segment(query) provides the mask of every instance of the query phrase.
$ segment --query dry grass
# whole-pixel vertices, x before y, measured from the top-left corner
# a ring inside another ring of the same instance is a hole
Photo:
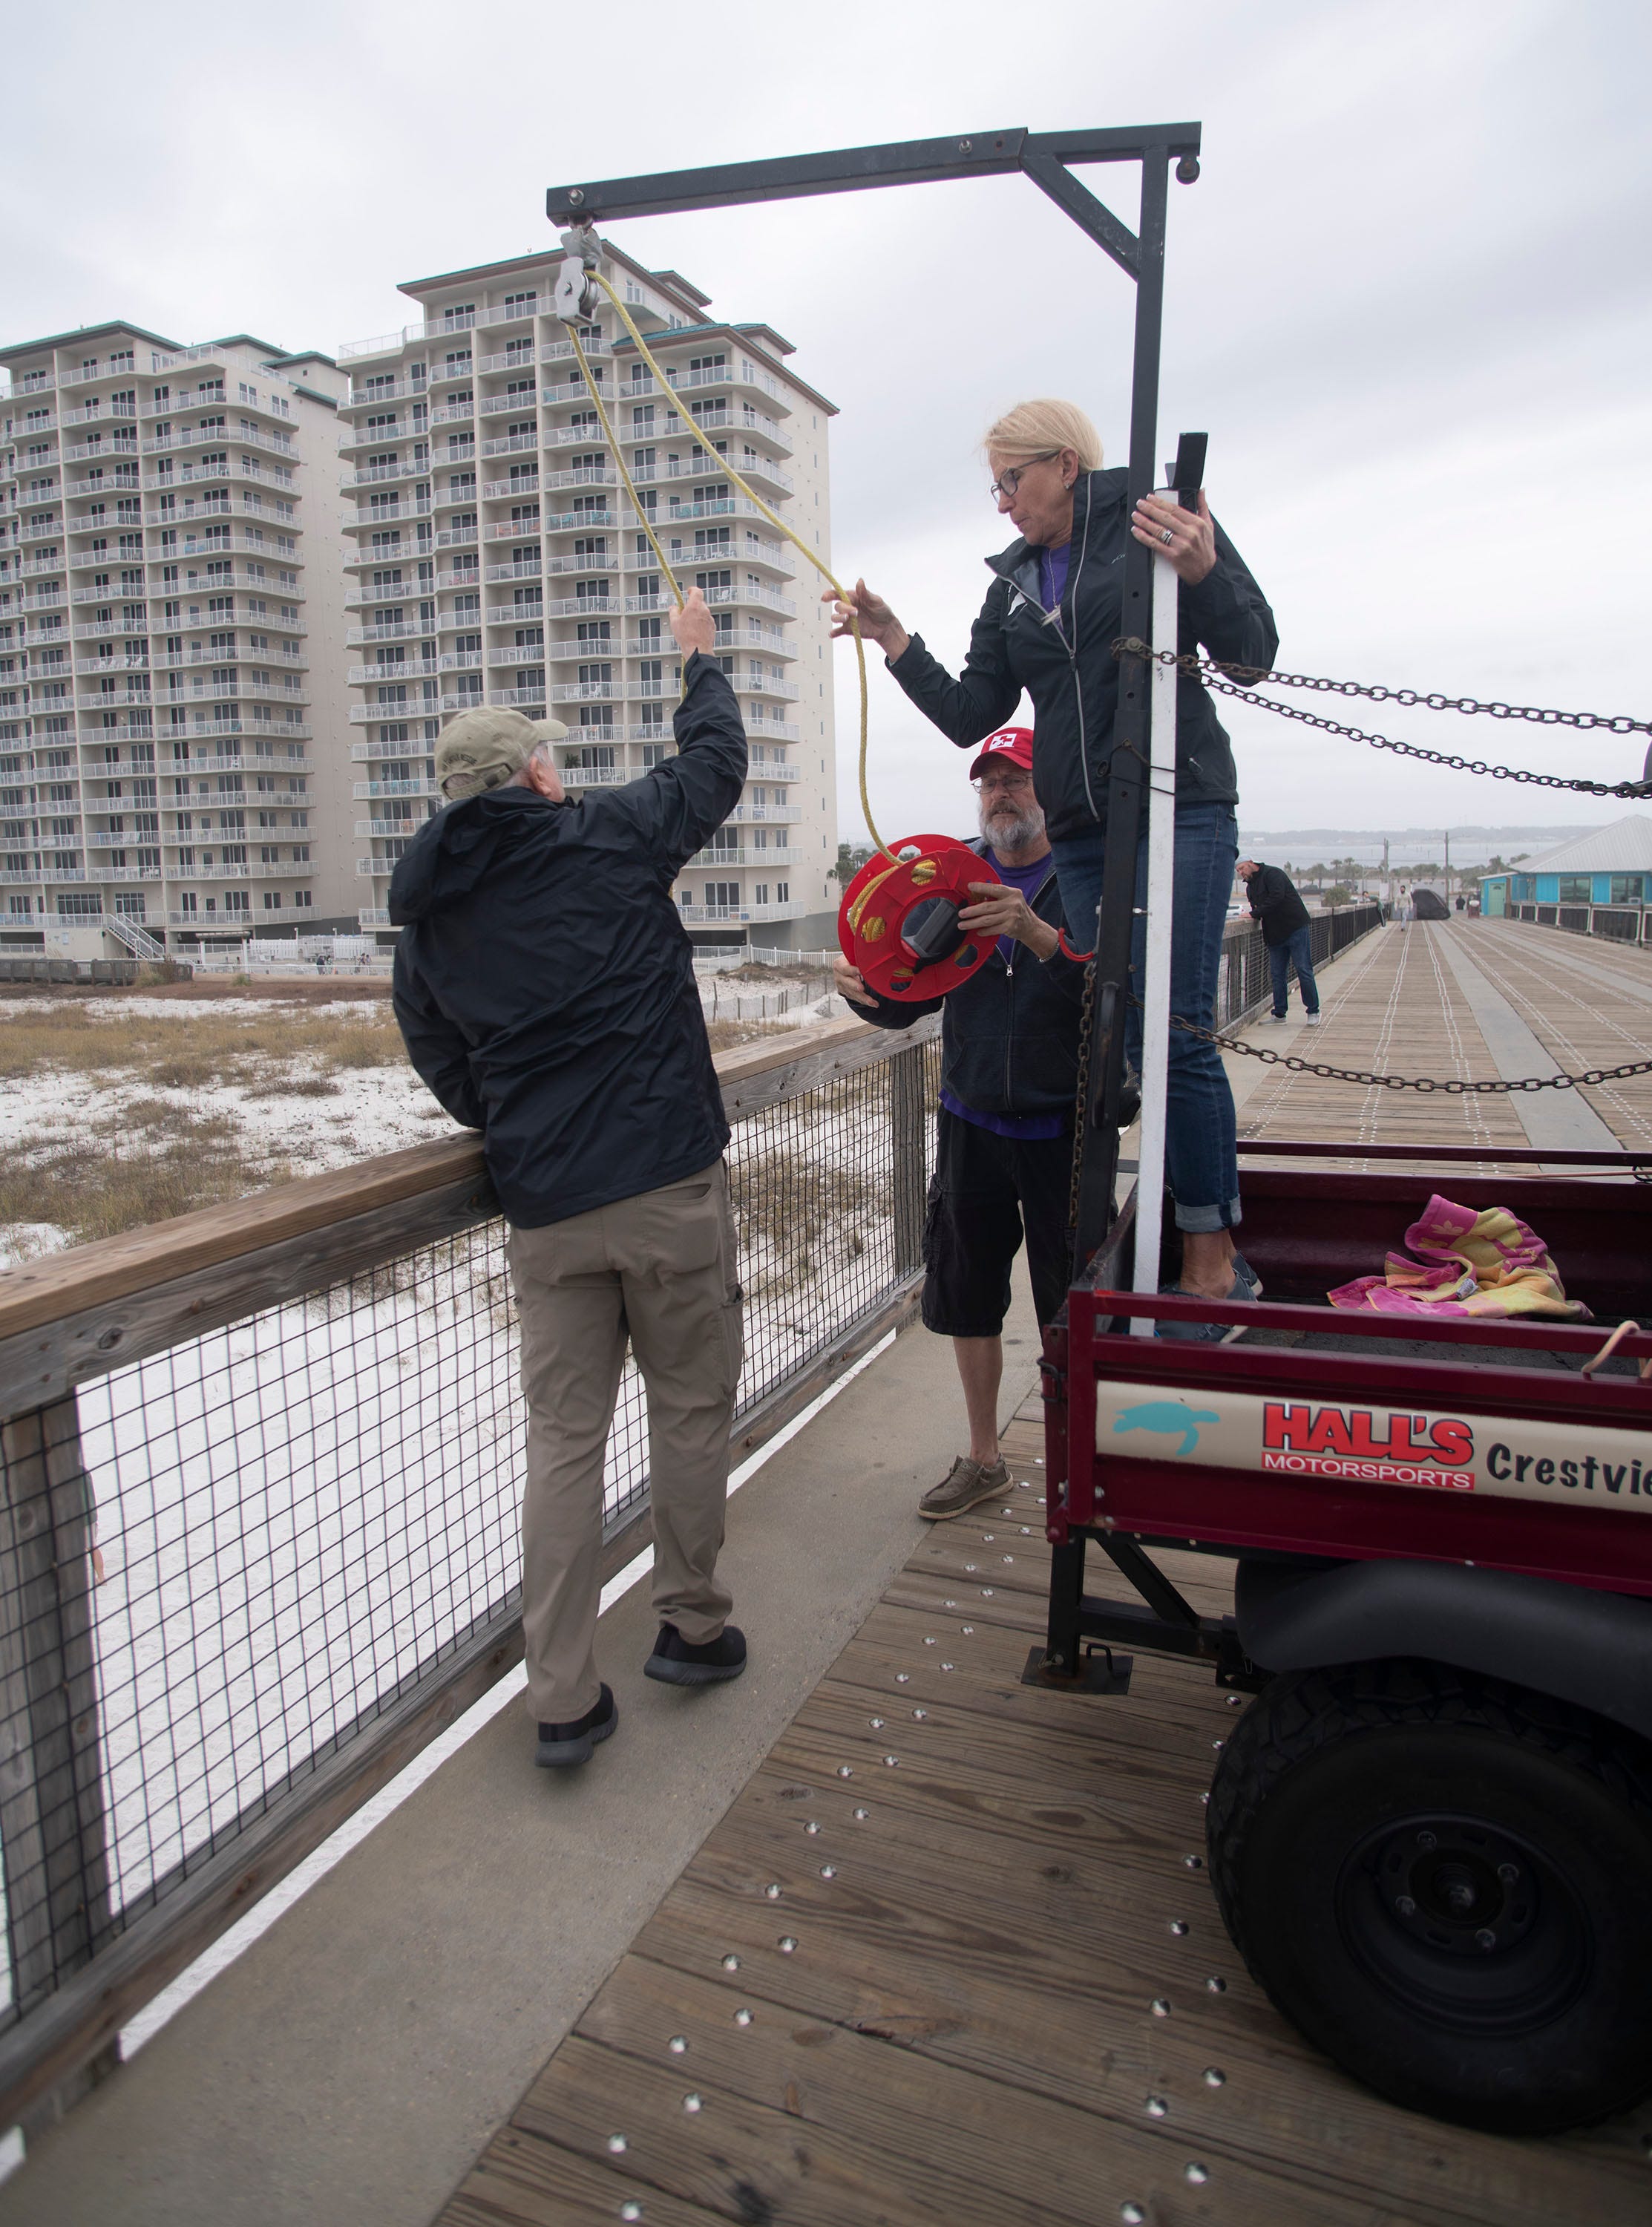
[[[345,1018],[277,1006],[253,1015],[229,1015],[192,1008],[159,1017],[125,1015],[92,1017],[82,1005],[66,1003],[48,1011],[18,1015],[0,1033],[0,1079],[18,1081],[51,1072],[135,1078],[154,1088],[198,1088],[212,1085],[265,1082],[270,1068],[304,1062],[317,1075],[400,1064],[405,1056],[390,1009],[360,1004]]]
[[[11,1153],[0,1159],[0,1226],[51,1223],[80,1244],[221,1203],[289,1178],[286,1165],[254,1162],[242,1151],[233,1120],[222,1115],[198,1115],[163,1099],[135,1100],[118,1118],[90,1124],[80,1135],[31,1153]]]

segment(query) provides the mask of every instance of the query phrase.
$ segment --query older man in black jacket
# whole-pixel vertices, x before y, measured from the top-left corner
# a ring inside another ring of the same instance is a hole
[[[450,1115],[482,1133],[485,1157],[509,1227],[508,1255],[519,1305],[528,1423],[523,1519],[523,1616],[538,1762],[553,1767],[584,1762],[618,1724],[614,1696],[595,1666],[604,1454],[628,1337],[647,1390],[658,1639],[645,1673],[675,1685],[701,1685],[739,1675],[746,1651],[715,1570],[723,1536],[730,1418],[743,1357],[741,1295],[723,1152],[730,1137],[692,971],[692,948],[671,899],[673,880],[737,802],[748,762],[743,724],[730,684],[711,656],[715,625],[698,589],[670,621],[686,663],[675,755],[631,784],[569,801],[550,744],[564,731],[492,707],[462,715],[439,738],[436,766],[450,803],[411,842],[391,883],[390,917],[403,927],[395,960],[394,1006],[412,1062]]]
[[[942,1075],[935,1161],[925,1222],[922,1318],[928,1330],[952,1337],[969,1421],[970,1449],[919,1502],[919,1513],[934,1521],[958,1516],[1009,1484],[998,1438],[1003,1322],[1011,1299],[1011,1267],[1024,1233],[1036,1313],[1042,1326],[1058,1312],[1068,1284],[1068,1209],[1084,968],[1062,950],[1062,911],[1043,812],[1032,790],[1032,731],[1013,727],[990,737],[970,769],[979,791],[980,852],[991,858],[999,882],[972,885],[978,901],[959,916],[971,935],[997,939],[985,966],[945,996],[917,1004],[878,999],[846,960],[837,962],[838,987],[881,1026],[903,1028],[923,1013],[942,1011]]]

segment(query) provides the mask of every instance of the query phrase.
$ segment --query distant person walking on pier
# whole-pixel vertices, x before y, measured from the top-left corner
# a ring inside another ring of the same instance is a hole
[[[1307,909],[1295,886],[1281,869],[1249,859],[1241,859],[1235,871],[1247,886],[1251,914],[1260,922],[1271,969],[1272,996],[1272,1021],[1283,1022],[1288,1018],[1289,970],[1294,966],[1308,1023],[1317,1024],[1320,1017],[1319,999],[1312,965],[1311,922]]]
[[[394,960],[394,1008],[413,1064],[450,1114],[482,1133],[485,1158],[509,1227],[508,1257],[519,1310],[528,1435],[523,1512],[523,1622],[539,1764],[582,1764],[618,1724],[615,1697],[595,1664],[606,1448],[628,1340],[647,1387],[658,1637],[645,1675],[679,1686],[725,1681],[743,1670],[747,1652],[715,1572],[724,1533],[730,1422],[743,1356],[742,1299],[724,1152],[730,1136],[692,971],[692,948],[670,897],[673,880],[737,803],[748,763],[743,723],[731,687],[713,658],[714,622],[698,589],[670,622],[685,660],[686,695],[674,717],[678,753],[628,785],[569,802],[551,746],[566,730],[505,709],[478,709],[454,720],[437,743],[436,769],[450,806],[422,828],[395,869],[390,919],[403,927]]]
[[[979,791],[979,852],[991,858],[1002,886],[983,883],[960,924],[972,935],[996,936],[998,947],[985,967],[941,999],[903,1003],[879,999],[844,959],[834,961],[836,987],[880,1026],[903,1029],[925,1012],[942,1011],[943,1068],[935,1153],[924,1230],[922,1318],[929,1330],[952,1338],[968,1419],[970,1449],[917,1503],[930,1521],[956,1516],[1010,1484],[998,1437],[1003,1324],[1011,1299],[1011,1267],[1024,1235],[1036,1312],[1041,1326],[1053,1319],[1065,1299],[1070,1256],[1067,1222],[1084,968],[1059,951],[1063,915],[1043,814],[1032,791],[1032,733],[1014,728],[991,737],[970,769]]]

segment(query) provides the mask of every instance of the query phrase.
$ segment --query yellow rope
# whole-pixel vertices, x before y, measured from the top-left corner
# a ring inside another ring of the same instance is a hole
[[[681,420],[721,472],[726,473],[760,514],[815,567],[851,613],[851,628],[856,652],[860,699],[858,763],[858,785],[864,815],[877,851],[895,864],[895,855],[880,836],[871,810],[867,783],[869,687],[864,642],[852,599],[816,552],[749,486],[726,455],[720,453],[686,407],[679,413]],[[627,472],[594,379],[590,374],[571,321],[564,320],[617,463],[626,489],[679,606],[684,599]],[[600,271],[591,269],[590,275],[606,294],[662,392],[674,392],[617,292]]]

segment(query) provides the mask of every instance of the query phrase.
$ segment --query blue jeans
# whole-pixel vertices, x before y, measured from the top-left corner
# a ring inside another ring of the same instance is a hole
[[[1284,943],[1268,947],[1267,953],[1272,978],[1273,1014],[1279,1018],[1285,1018],[1288,1009],[1289,967],[1294,966],[1305,1011],[1317,1014],[1320,1008],[1312,963],[1311,926],[1305,925],[1292,932]]]
[[[1171,1027],[1167,1082],[1166,1165],[1177,1228],[1196,1233],[1230,1228],[1241,1221],[1234,1102],[1218,1049]],[[1176,814],[1170,961],[1171,1014],[1206,1028],[1213,1026],[1226,915],[1237,856],[1237,822],[1230,807],[1212,804],[1187,807]],[[1075,948],[1093,948],[1102,884],[1106,833],[1099,828],[1052,843],[1051,849],[1071,942]],[[1139,911],[1132,929],[1130,988],[1133,997],[1141,996],[1146,948],[1146,921]],[[1139,1006],[1132,1005],[1126,1022],[1126,1057],[1140,1068],[1143,1019]],[[1138,846],[1135,903],[1145,906],[1146,838]]]

